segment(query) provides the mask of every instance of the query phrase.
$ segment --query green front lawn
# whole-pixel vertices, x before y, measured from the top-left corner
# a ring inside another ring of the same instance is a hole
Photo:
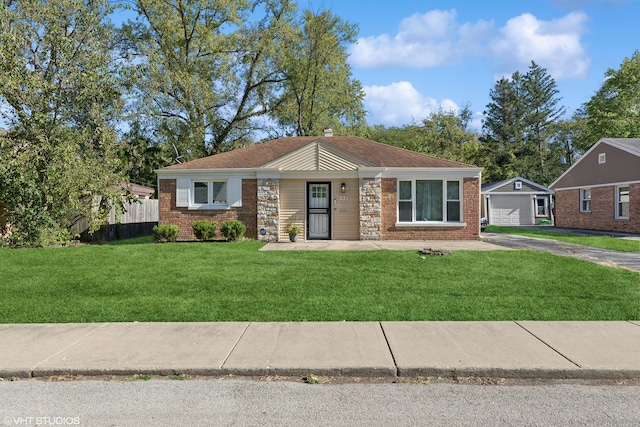
[[[128,244],[42,249],[0,249],[0,323],[160,321],[343,321],[425,320],[640,320],[640,274],[622,269],[610,268],[575,259],[530,251],[454,252],[450,257],[432,256],[422,260],[415,251],[273,251],[259,252],[260,242],[151,244],[133,241]]]
[[[640,252],[640,241],[636,240],[624,239],[607,236],[588,236],[573,234],[565,234],[542,228],[536,230],[530,229],[525,229],[510,227],[505,227],[491,225],[487,227],[486,232],[493,233],[512,234],[532,237],[552,239],[576,244],[625,252]]]

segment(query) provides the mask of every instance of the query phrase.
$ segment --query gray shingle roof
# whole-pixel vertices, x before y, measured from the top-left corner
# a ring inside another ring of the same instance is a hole
[[[638,156],[640,156],[640,138],[603,138],[602,141],[609,144],[626,150],[632,152]]]

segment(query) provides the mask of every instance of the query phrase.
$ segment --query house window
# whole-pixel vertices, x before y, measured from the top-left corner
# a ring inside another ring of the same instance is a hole
[[[536,216],[540,217],[544,217],[548,216],[548,198],[544,196],[538,196],[535,198],[536,208]]]
[[[516,181],[514,184],[514,189],[517,190],[521,190],[522,188],[522,182],[520,181]]]
[[[398,187],[398,221],[402,223],[418,223],[435,222],[446,223],[450,222],[457,223],[461,222],[461,181],[429,180],[400,180]]]
[[[193,200],[194,205],[202,206],[205,205],[227,205],[227,185],[226,181],[193,181],[193,193],[194,197]]]
[[[580,192],[580,211],[583,212],[591,212],[591,190],[589,189],[581,189]]]
[[[616,187],[616,218],[625,219],[629,219],[629,189],[628,185],[623,187]]]
[[[606,162],[606,153],[600,153],[598,156],[598,163],[601,164],[605,164]]]

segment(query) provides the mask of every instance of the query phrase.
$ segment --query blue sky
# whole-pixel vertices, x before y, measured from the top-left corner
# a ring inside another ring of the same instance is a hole
[[[349,0],[300,0],[299,8],[328,8],[345,20],[359,25],[358,42],[349,49],[353,75],[363,84],[366,94],[365,104],[370,125],[400,126],[420,120],[439,108],[454,111],[468,103],[475,114],[473,127],[479,130],[483,111],[489,100],[489,93],[497,79],[517,71],[526,72],[532,60],[544,67],[555,80],[569,115],[590,99],[602,84],[605,71],[610,68],[618,69],[623,60],[640,48],[639,18],[640,14],[640,0],[458,0],[441,1],[437,0],[406,1],[372,0],[363,1]]]

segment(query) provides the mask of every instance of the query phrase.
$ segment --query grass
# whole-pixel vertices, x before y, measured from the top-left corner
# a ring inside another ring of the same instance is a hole
[[[640,252],[640,241],[626,239],[616,238],[609,236],[589,236],[573,234],[568,234],[547,230],[543,228],[536,230],[510,227],[494,226],[492,225],[487,227],[486,232],[509,234],[551,239],[588,246],[625,252]]]
[[[530,251],[454,252],[451,256],[420,259],[416,251],[257,251],[263,245],[255,240],[239,243],[192,243],[162,244],[138,243],[41,249],[0,249],[0,323],[122,322],[142,321],[355,321],[412,320],[640,320],[640,274],[622,269],[610,268],[575,259]]]

